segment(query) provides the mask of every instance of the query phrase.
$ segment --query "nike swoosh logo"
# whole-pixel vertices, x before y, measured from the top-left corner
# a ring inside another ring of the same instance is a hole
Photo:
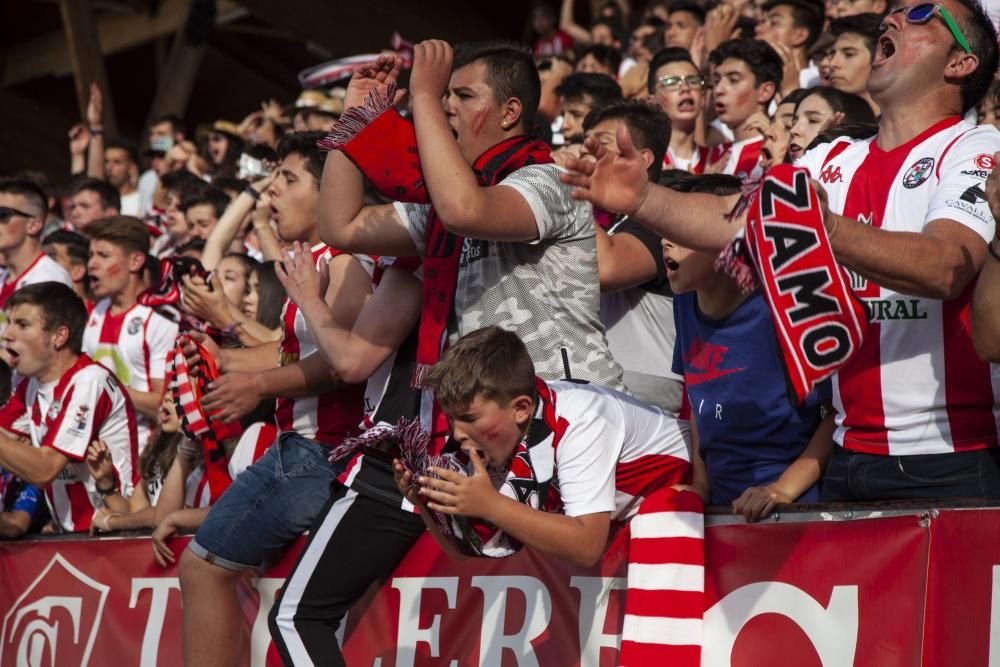
[[[717,379],[726,375],[739,372],[744,371],[745,367],[733,369],[715,369],[701,373],[685,372],[685,382],[692,386]]]

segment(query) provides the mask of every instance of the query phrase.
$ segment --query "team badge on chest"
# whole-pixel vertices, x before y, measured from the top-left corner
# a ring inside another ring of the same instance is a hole
[[[127,332],[129,335],[133,335],[137,333],[141,330],[143,323],[142,317],[135,317],[128,321],[127,328]]]
[[[920,159],[911,166],[904,175],[902,182],[905,188],[910,189],[916,188],[928,180],[934,165],[934,158],[927,158]]]

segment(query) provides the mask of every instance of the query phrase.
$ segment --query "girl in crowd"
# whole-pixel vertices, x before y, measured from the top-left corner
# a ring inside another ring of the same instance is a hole
[[[876,119],[872,108],[864,98],[829,87],[813,88],[801,99],[796,107],[789,138],[788,159],[793,162],[801,157],[821,131],[837,126],[862,124],[871,126],[870,134],[874,134]]]

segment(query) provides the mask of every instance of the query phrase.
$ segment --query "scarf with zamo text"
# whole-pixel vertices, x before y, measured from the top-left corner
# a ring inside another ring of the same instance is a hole
[[[784,363],[790,398],[798,405],[822,381],[832,376],[861,346],[867,327],[867,317],[863,305],[850,289],[841,266],[836,262],[824,223],[818,197],[811,187],[806,170],[782,164],[771,168],[753,191],[745,191],[733,214],[747,211],[746,225],[717,259],[716,268],[731,275],[745,292],[759,285],[768,304]]]
[[[432,201],[424,183],[413,124],[402,117],[394,107],[395,84],[384,91],[373,90],[366,99],[364,105],[347,110],[318,145],[327,150],[340,150],[357,166],[380,193],[397,201],[426,204]],[[422,313],[419,328],[413,385],[419,387],[427,370],[438,361],[447,343],[447,325],[453,309],[462,247],[464,239],[448,231],[432,206],[428,215],[423,263]],[[517,169],[530,165],[552,163],[551,147],[535,137],[522,135],[506,139],[487,150],[474,161],[472,167],[480,187],[493,187]],[[430,435],[431,454],[439,454],[447,441],[448,423],[438,404],[425,394],[421,411],[421,422]]]

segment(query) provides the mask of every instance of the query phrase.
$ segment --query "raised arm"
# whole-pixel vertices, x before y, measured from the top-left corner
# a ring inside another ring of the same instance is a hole
[[[574,0],[563,0],[561,5],[559,27],[565,32],[577,43],[585,46],[591,44],[591,35],[589,31],[575,21],[574,12]]]
[[[272,174],[252,183],[231,202],[210,232],[201,257],[202,266],[208,271],[214,270],[225,255],[230,245],[237,234],[246,216],[253,208],[255,203],[271,184],[276,176],[276,171]],[[251,194],[251,190],[256,196]]]
[[[418,148],[422,155],[433,155],[435,159],[422,161],[423,175],[435,209],[445,227],[450,231],[461,236],[485,240],[510,241],[530,241],[538,238],[538,227],[531,209],[524,197],[511,187],[480,187],[454,136],[441,103],[442,96],[465,95],[465,90],[447,92],[453,59],[452,47],[442,40],[429,40],[417,45],[411,81],[415,125]],[[507,100],[502,127],[515,126],[521,122],[521,108],[519,99]]]
[[[364,179],[361,171],[340,151],[332,151],[326,158],[321,184],[318,208],[318,226],[320,238],[326,243],[341,250],[380,255],[417,256],[417,250],[404,224],[391,205],[364,207]],[[382,55],[377,61],[357,67],[348,86],[344,102],[345,110],[362,105],[367,95],[375,89],[386,90],[398,77],[401,65],[393,55]]]
[[[102,117],[103,113],[103,104],[101,91],[95,82],[90,85],[90,95],[86,112],[91,138],[89,145],[87,161],[87,175],[93,178],[104,179],[104,146]]]
[[[587,150],[597,161],[572,159],[568,163],[569,172],[561,176],[563,182],[574,185],[573,197],[589,201],[606,210],[618,213],[624,213],[662,237],[689,248],[708,251],[721,250],[732,238],[743,222],[726,219],[738,199],[736,195],[724,197],[701,193],[683,193],[648,182],[645,163],[633,144],[626,127],[622,126],[617,133],[618,153],[606,150],[593,138],[587,140]]]

